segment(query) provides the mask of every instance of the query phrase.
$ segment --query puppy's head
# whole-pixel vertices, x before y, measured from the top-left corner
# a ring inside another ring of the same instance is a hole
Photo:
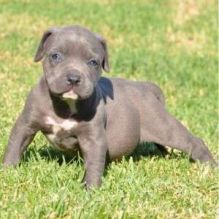
[[[37,62],[43,59],[43,67],[45,76],[50,92],[55,95],[65,99],[86,99],[91,95],[101,74],[101,70],[109,71],[107,48],[105,41],[101,36],[93,33],[86,29],[79,26],[70,26],[68,27],[48,29],[43,35],[34,59]]]

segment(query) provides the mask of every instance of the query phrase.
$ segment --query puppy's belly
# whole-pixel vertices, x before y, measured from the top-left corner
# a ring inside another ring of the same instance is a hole
[[[77,150],[78,148],[78,142],[77,138],[72,136],[68,136],[62,137],[52,133],[53,134],[49,134],[45,135],[46,137],[52,145],[55,148],[59,150],[65,151],[68,150]]]
[[[107,127],[107,139],[109,151],[109,155],[111,160],[119,160],[124,156],[131,154],[134,150],[139,142],[140,138],[140,128],[139,121],[138,117],[135,117],[134,120],[135,122],[128,117],[126,117],[130,119],[122,118],[123,116],[122,115],[118,118],[118,122],[114,122],[110,124],[110,127]]]

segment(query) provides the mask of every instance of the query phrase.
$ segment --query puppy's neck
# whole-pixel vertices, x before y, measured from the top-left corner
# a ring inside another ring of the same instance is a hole
[[[77,113],[77,106],[76,108],[77,102],[79,100],[71,100],[65,101],[59,96],[55,95],[52,93],[51,93],[44,75],[40,80],[40,90],[42,98],[46,99],[45,100],[45,103],[48,104],[52,111],[54,111],[56,115],[62,118],[68,118]]]
[[[76,104],[77,100],[75,100],[67,99],[62,101],[66,102],[70,110],[72,116],[73,115],[77,113],[77,111]]]
[[[58,116],[64,119],[71,118],[73,118],[80,121],[81,120],[88,121],[92,119],[96,113],[97,107],[101,98],[99,93],[96,88],[95,88],[91,96],[85,99],[76,99],[78,100],[66,99],[64,100],[58,96],[54,95],[50,92],[50,97],[52,101],[52,105],[53,109],[57,116]]]
[[[79,99],[76,103],[77,114],[76,112],[75,117],[76,118],[79,120],[89,121],[90,120],[95,116],[97,109],[98,106],[101,98],[101,96],[97,88],[98,87],[95,87],[92,94],[88,98],[80,100]]]
[[[74,112],[71,111],[74,111],[74,105],[70,103],[68,103],[59,97],[54,95],[50,93],[50,97],[52,101],[52,106],[53,110],[57,116],[58,116],[65,119],[70,118]],[[69,106],[72,105],[71,107]]]

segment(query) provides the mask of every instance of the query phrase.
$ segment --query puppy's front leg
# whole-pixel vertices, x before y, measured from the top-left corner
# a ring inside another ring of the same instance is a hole
[[[26,148],[31,142],[34,137],[36,130],[33,128],[28,120],[27,116],[23,115],[25,114],[23,111],[22,113],[18,118],[12,130],[9,138],[8,145],[5,152],[3,160],[3,164],[4,166],[8,166],[12,165],[13,166],[17,165],[20,161],[23,153]]]
[[[85,163],[85,174],[84,179],[83,179],[85,183],[87,188],[96,187],[100,186],[101,182],[101,178],[103,174],[106,162],[107,147],[107,143],[105,133],[104,127],[91,127],[89,131],[90,132],[84,133],[79,137],[79,141],[80,147]]]

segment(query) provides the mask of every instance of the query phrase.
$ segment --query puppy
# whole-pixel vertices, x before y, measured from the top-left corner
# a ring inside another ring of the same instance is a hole
[[[118,159],[133,152],[139,142],[151,142],[176,148],[187,153],[195,160],[216,164],[210,152],[202,140],[192,135],[179,121],[169,114],[165,108],[164,97],[160,88],[153,83],[145,82],[136,82],[123,79],[101,77],[101,70],[109,71],[109,63],[106,42],[102,37],[80,26],[66,26],[68,27],[48,29],[43,35],[35,56],[35,62],[43,60],[43,75],[37,84],[32,89],[27,99],[26,103],[11,132],[8,145],[3,160],[5,166],[18,164],[24,151],[31,142],[37,132],[41,131],[56,148],[65,151],[71,151],[80,150],[85,162],[85,174],[84,181],[88,187],[100,185],[106,161],[107,154],[111,160]]]

